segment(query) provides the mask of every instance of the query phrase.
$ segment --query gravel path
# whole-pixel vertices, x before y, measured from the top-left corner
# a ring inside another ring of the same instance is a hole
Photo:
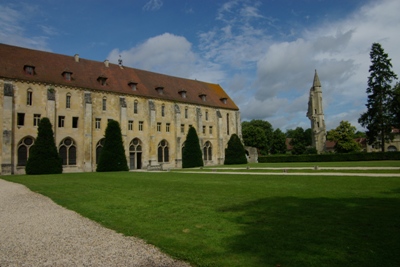
[[[48,198],[33,192],[22,185],[0,180],[0,267],[11,266],[138,266],[143,267],[148,266],[167,267],[174,266],[185,267],[190,266],[183,262],[175,261],[152,246],[137,238],[127,237],[105,228],[94,222],[56,204]]]

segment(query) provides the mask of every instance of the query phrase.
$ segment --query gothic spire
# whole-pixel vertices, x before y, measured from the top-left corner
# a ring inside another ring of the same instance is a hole
[[[317,72],[317,70],[315,70],[314,80],[313,83],[313,87],[321,87],[321,85]]]

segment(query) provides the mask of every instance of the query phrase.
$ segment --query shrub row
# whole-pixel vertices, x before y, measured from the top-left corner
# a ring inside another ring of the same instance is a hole
[[[258,156],[258,163],[268,163],[291,162],[327,162],[350,161],[365,161],[388,160],[400,160],[400,152],[375,152],[373,153],[341,153],[324,154],[300,155],[284,155],[262,156]]]

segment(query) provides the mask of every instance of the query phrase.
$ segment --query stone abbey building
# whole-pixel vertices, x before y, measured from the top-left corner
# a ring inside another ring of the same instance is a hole
[[[205,165],[223,164],[225,149],[230,136],[235,133],[241,136],[240,112],[237,106],[219,85],[193,80],[174,77],[142,70],[126,67],[121,64],[112,64],[107,61],[99,62],[80,58],[79,55],[69,56],[0,44],[0,102],[2,134],[0,138],[0,150],[1,174],[24,174],[29,152],[37,135],[37,125],[41,118],[48,117],[53,125],[55,142],[63,163],[63,172],[94,172],[103,143],[105,130],[108,120],[112,119],[120,122],[126,155],[130,169],[143,169],[162,166],[166,168],[181,168],[182,150],[189,126],[195,127],[200,140]]]

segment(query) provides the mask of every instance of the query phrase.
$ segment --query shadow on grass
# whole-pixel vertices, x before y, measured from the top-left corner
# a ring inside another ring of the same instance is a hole
[[[253,260],[248,266],[315,266],[386,266],[400,266],[400,199],[394,198],[363,198],[331,199],[325,198],[305,199],[290,197],[267,198],[237,206],[227,207],[219,211],[232,214],[236,224],[240,226],[241,234],[225,239],[229,251],[234,254],[239,254]]]

